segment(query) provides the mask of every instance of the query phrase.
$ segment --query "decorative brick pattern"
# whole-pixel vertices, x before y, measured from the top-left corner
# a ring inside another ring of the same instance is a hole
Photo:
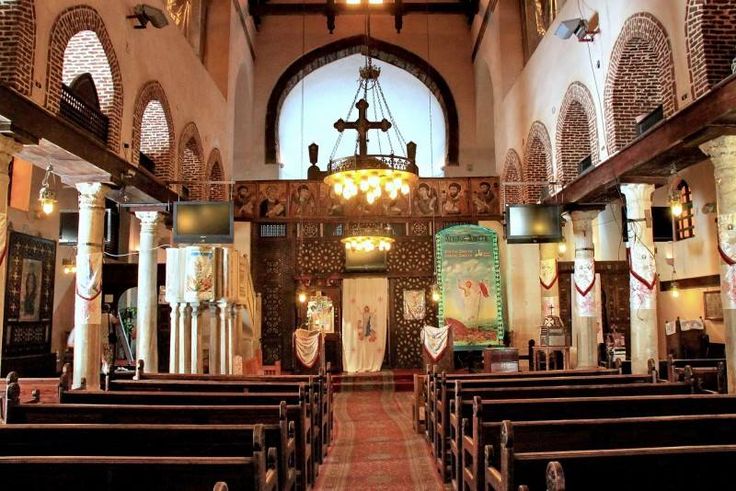
[[[95,52],[92,45],[82,45],[83,42],[89,43],[92,39],[91,32],[96,37],[96,41],[102,46],[108,66],[111,85],[106,87],[106,82],[95,80],[101,103],[109,97],[109,104],[102,104],[102,111],[109,117],[108,147],[115,152],[119,152],[123,109],[123,92],[122,77],[113,45],[102,20],[97,11],[88,6],[81,5],[68,8],[59,14],[51,29],[48,58],[46,98],[45,107],[54,113],[58,113],[61,95],[62,81],[88,71],[85,67],[98,66],[102,64],[102,60],[89,56],[96,59],[87,61],[70,55],[69,61],[83,64],[78,67],[79,71],[65,65],[65,53],[73,37],[75,41],[71,45],[74,54],[78,50],[77,46],[83,48],[82,54]],[[74,37],[84,31],[92,31],[78,37]]]
[[[205,199],[205,192],[206,186],[202,183],[205,179],[204,153],[201,138],[195,123],[191,122],[186,125],[182,131],[179,147],[179,156],[178,179],[187,182],[183,185],[189,189],[189,198],[193,200]]]
[[[552,157],[552,148],[550,138],[546,126],[542,123],[537,121],[532,124],[527,138],[524,159],[524,174],[526,181],[535,182],[551,181],[555,180]],[[542,193],[543,185],[539,184],[527,184],[524,191],[527,202],[535,203],[541,199]]]
[[[35,12],[33,0],[0,0],[0,82],[25,95],[30,96],[32,91],[36,25]]]
[[[700,97],[716,84],[731,74],[731,64],[736,54],[736,5],[733,0],[688,0],[685,30],[690,79],[692,86],[692,93],[694,98]]]
[[[509,204],[520,204],[525,202],[524,186],[520,185],[514,185],[514,183],[520,183],[524,180],[521,160],[517,152],[513,149],[509,149],[505,157],[504,168],[502,176],[503,188],[503,201],[502,206]]]
[[[650,112],[662,104],[665,117],[672,115],[677,109],[674,67],[671,44],[663,26],[655,17],[647,13],[637,13],[626,20],[613,48],[605,87],[606,129],[609,149],[610,153],[616,152],[636,138],[636,117]]]
[[[558,169],[558,180],[564,185],[576,178],[579,170],[578,165],[582,159],[591,154],[594,166],[599,162],[598,139],[595,108],[592,97],[586,86],[578,82],[573,82],[568,88],[563,99],[559,112],[556,131],[556,158]]]
[[[224,175],[221,162],[222,160],[219,149],[216,148],[211,151],[207,166],[209,170],[209,181],[224,181]],[[224,201],[226,194],[224,184],[209,184],[209,200],[214,201]]]
[[[175,132],[169,103],[163,88],[158,81],[150,81],[141,87],[136,100],[133,117],[132,142],[132,151],[131,160],[135,163],[139,163],[139,151],[145,154],[155,163],[154,174],[162,180],[174,180],[174,166]]]

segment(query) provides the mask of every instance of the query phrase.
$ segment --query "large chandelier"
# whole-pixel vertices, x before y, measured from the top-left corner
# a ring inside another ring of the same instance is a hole
[[[384,226],[378,225],[361,225],[353,228],[341,241],[345,246],[346,251],[368,252],[379,251],[389,251],[394,243],[393,230],[389,225]]]
[[[352,104],[347,116],[348,121],[340,118],[334,125],[340,134],[333,149],[329,162],[324,182],[333,188],[335,194],[346,200],[361,196],[368,204],[372,204],[384,195],[393,200],[401,194],[408,195],[418,178],[418,169],[416,163],[416,145],[413,141],[406,143],[391,113],[379,81],[380,68],[373,65],[370,55],[367,55],[365,66],[360,68],[359,85],[353,101],[358,111],[357,120],[349,121],[353,110]],[[345,129],[351,129],[357,131],[356,148],[354,155],[345,157],[334,158]],[[387,135],[387,144],[389,153],[384,153],[379,133],[379,154],[368,154],[368,130],[379,130]],[[394,142],[402,144],[406,150],[406,156],[395,155]],[[375,120],[371,121],[368,116],[369,98],[373,101],[373,113]],[[389,131],[393,129],[394,139]],[[382,119],[378,120],[379,112]],[[363,97],[357,100],[362,93]],[[386,114],[391,120],[386,119]]]

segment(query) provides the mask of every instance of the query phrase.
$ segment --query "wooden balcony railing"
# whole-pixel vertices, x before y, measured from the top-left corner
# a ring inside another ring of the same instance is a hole
[[[97,139],[103,143],[107,142],[108,136],[109,118],[97,109],[89,105],[75,93],[73,89],[62,83],[62,90],[60,104],[60,114],[63,118],[88,131]]]

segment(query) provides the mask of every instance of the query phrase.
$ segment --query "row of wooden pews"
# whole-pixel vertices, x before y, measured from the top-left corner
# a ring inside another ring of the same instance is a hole
[[[617,370],[588,370],[491,374],[427,374],[420,395],[425,401],[425,433],[437,463],[438,470],[454,489],[465,490],[659,489],[722,489],[729,470],[725,465],[714,472],[713,467],[733,457],[736,450],[736,397],[702,392],[694,377],[672,382],[659,379],[655,363],[650,360],[648,375],[623,375]]]
[[[112,489],[201,490],[208,489],[307,490],[314,485],[319,465],[325,457],[332,433],[332,394],[330,376],[264,376],[258,377],[145,374],[141,363],[132,379],[108,379],[106,392],[70,390],[70,369],[66,366],[59,383],[59,403],[39,404],[37,398],[21,400],[21,388],[17,379],[9,376],[2,407],[0,435],[0,465],[5,471],[3,482],[28,483],[35,474],[42,484],[27,489],[50,489],[53,482],[58,489]]]

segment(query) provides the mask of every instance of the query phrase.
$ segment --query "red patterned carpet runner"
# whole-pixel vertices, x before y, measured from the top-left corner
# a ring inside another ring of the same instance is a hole
[[[445,489],[432,463],[428,447],[423,437],[412,430],[411,407],[413,394],[409,392],[394,392],[389,385],[386,390],[380,390],[336,393],[334,410],[336,430],[336,437],[325,463],[321,468],[315,490],[441,490]]]

